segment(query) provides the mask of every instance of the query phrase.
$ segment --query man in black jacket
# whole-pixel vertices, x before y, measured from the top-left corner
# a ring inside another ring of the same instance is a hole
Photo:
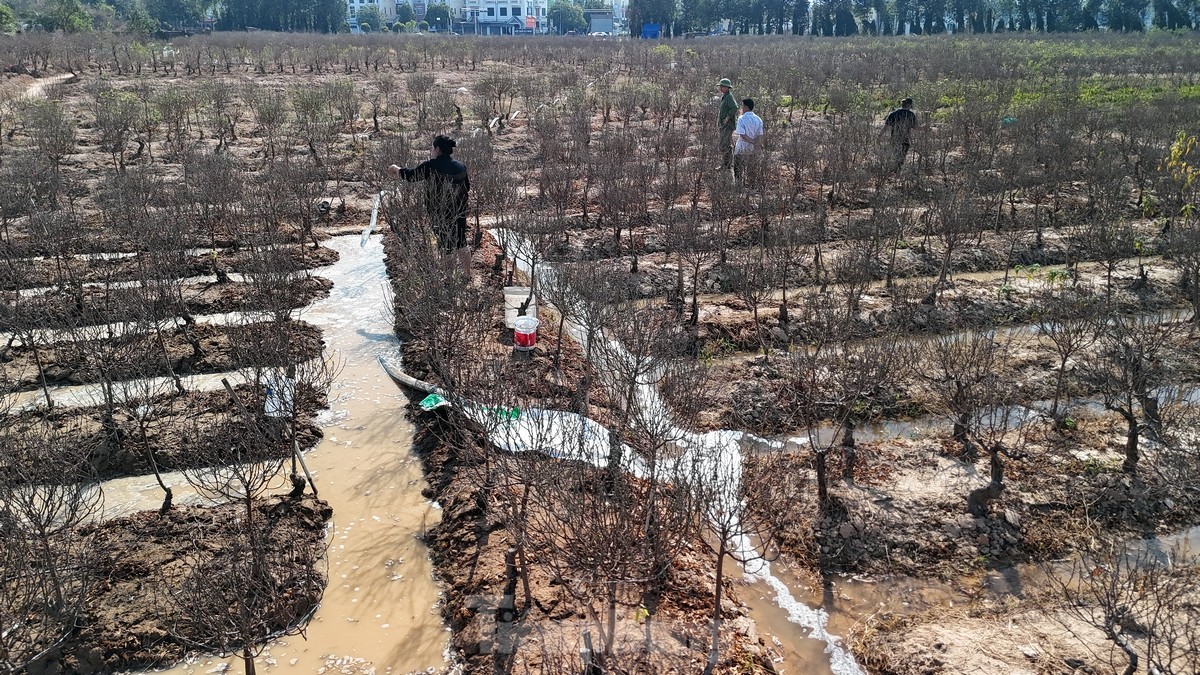
[[[446,255],[456,254],[466,274],[470,278],[470,250],[467,240],[468,197],[470,186],[468,171],[465,165],[452,157],[456,142],[447,136],[439,135],[433,139],[430,159],[410,169],[393,164],[387,170],[389,174],[409,182],[424,181],[426,185],[426,205],[439,250]]]
[[[885,118],[883,133],[890,130],[890,135],[895,163],[894,171],[898,171],[903,165],[910,148],[911,131],[919,126],[917,115],[912,109],[913,103],[913,98],[905,98],[900,103],[901,107],[894,110]]]

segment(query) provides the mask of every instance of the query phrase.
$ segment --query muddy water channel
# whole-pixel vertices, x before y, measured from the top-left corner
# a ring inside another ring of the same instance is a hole
[[[341,255],[339,262],[319,272],[335,283],[330,296],[300,313],[302,318],[324,329],[324,340],[341,369],[329,393],[330,410],[322,415],[325,437],[306,457],[321,497],[329,503],[334,513],[328,536],[328,587],[304,637],[288,637],[272,643],[258,660],[259,672],[404,673],[445,665],[444,654],[448,636],[438,614],[439,593],[425,546],[418,539],[423,530],[437,522],[440,512],[420,495],[425,483],[419,461],[412,453],[413,428],[404,416],[405,398],[380,368],[376,358],[397,353],[384,291],[386,276],[379,236],[360,249],[358,237],[337,237],[327,244]],[[117,513],[157,507],[161,494],[152,477],[116,480],[105,488],[106,511]],[[176,673],[220,673],[227,663],[232,672],[241,672],[240,661],[200,655],[170,670]],[[201,499],[184,488],[180,502]],[[168,475],[168,483],[180,487],[182,480]]]

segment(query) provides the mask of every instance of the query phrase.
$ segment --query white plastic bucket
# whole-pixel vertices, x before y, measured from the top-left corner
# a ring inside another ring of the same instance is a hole
[[[514,343],[518,351],[531,351],[536,345],[536,334],[539,323],[538,319],[528,316],[517,317],[514,323]]]
[[[264,415],[268,417],[292,417],[293,410],[296,380],[287,378],[282,372],[269,375],[266,380],[266,388],[264,406]]]
[[[515,321],[519,315],[519,309],[528,299],[529,303],[524,316],[537,317],[537,297],[530,298],[531,289],[527,287],[513,286],[504,288],[504,311],[506,328],[515,328]]]

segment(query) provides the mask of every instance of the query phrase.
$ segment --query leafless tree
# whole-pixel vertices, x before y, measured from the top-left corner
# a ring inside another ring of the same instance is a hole
[[[38,152],[49,161],[51,173],[51,189],[49,201],[53,208],[57,208],[59,191],[61,164],[64,158],[74,150],[76,137],[76,125],[59,102],[51,99],[26,101],[23,115],[25,119],[24,125],[28,130]]]
[[[1189,209],[1186,217],[1179,218],[1170,224],[1165,238],[1172,262],[1181,272],[1180,284],[1187,291],[1192,304],[1193,315],[1192,323],[1200,322],[1200,221],[1195,217],[1194,209]]]
[[[1122,262],[1136,254],[1136,234],[1128,221],[1115,219],[1111,220],[1100,216],[1089,222],[1078,234],[1080,248],[1098,259],[1103,266],[1106,284],[1106,298],[1111,299],[1113,288],[1113,276]]]
[[[266,139],[265,160],[275,160],[277,152],[277,145],[281,131],[285,128],[288,118],[288,98],[277,89],[266,87],[248,87],[243,96],[249,105],[255,121],[259,126]]]
[[[1077,636],[1085,646],[1089,643],[1079,635],[1077,621],[1100,632],[1116,649],[1108,654],[1094,653],[1098,660],[1107,661],[1115,670],[1131,675],[1144,669],[1151,673],[1172,673],[1195,672],[1200,665],[1197,637],[1200,633],[1200,615],[1196,603],[1196,585],[1200,571],[1190,559],[1190,552],[1179,548],[1160,550],[1161,541],[1151,540],[1132,546],[1110,546],[1077,560],[1066,570],[1051,567],[1046,575],[1055,594],[1062,600],[1061,613],[1052,614],[1068,631]]]
[[[90,460],[92,451],[89,437],[71,425],[63,425],[49,419],[40,419],[14,426],[11,410],[5,405],[3,438],[6,450],[0,461],[0,552],[0,616],[5,630],[0,631],[0,663],[6,671],[19,671],[46,655],[76,630],[78,618],[84,613],[89,584],[87,560],[90,552],[75,528],[97,514],[102,498]]]
[[[731,434],[721,445],[714,444],[705,449],[710,454],[699,461],[696,470],[702,474],[692,485],[698,493],[701,506],[700,521],[706,536],[704,540],[715,556],[713,608],[708,658],[704,672],[712,673],[719,663],[724,614],[723,598],[726,575],[725,565],[730,561],[742,565],[749,571],[768,557],[774,537],[787,526],[782,516],[800,491],[798,473],[784,468],[786,458],[781,452],[760,455],[754,472],[743,471],[742,451]]]
[[[964,450],[970,456],[975,453],[980,415],[1011,402],[1006,397],[1001,365],[1005,360],[1005,346],[998,342],[995,331],[957,333],[937,336],[925,343],[920,356],[917,374],[928,386],[936,404],[937,412],[953,421],[953,439],[964,445]]]
[[[816,460],[818,498],[823,507],[829,502],[827,463],[828,453],[839,447],[843,454],[843,479],[852,484],[857,464],[857,446],[854,436],[856,427],[886,404],[905,371],[904,365],[911,355],[902,345],[890,339],[862,342],[848,340],[847,319],[834,302],[822,303],[812,303],[805,309],[804,324],[809,330],[802,344],[790,353],[784,369],[786,383],[782,391],[782,398],[791,418],[805,429]]]
[[[1101,323],[1097,347],[1084,362],[1084,380],[1100,392],[1105,407],[1121,416],[1127,426],[1123,470],[1129,473],[1136,472],[1139,461],[1139,441],[1142,425],[1146,424],[1156,431],[1161,427],[1161,407],[1164,387],[1172,378],[1171,348],[1173,337],[1180,329],[1179,323],[1160,320],[1151,316],[1131,316],[1114,313],[1102,313],[1097,318]]]
[[[183,582],[167,591],[167,606],[171,608],[169,629],[175,637],[196,648],[220,654],[240,654],[246,675],[256,674],[255,658],[265,649],[269,640],[302,632],[304,622],[316,607],[325,583],[319,570],[319,553],[305,542],[273,541],[248,520],[233,527],[226,544],[214,550],[213,544],[197,544],[185,559],[187,566]]]
[[[0,146],[6,140],[11,139],[15,130],[10,127],[18,117],[17,113],[18,103],[18,98],[15,93],[5,89],[0,95]]]
[[[189,118],[189,110],[192,104],[192,92],[184,88],[170,88],[153,94],[153,107],[167,128],[165,141],[166,147],[172,154],[179,155],[186,151],[187,145]]]
[[[1039,334],[1050,342],[1058,359],[1054,394],[1049,415],[1058,424],[1062,424],[1069,412],[1066,404],[1060,409],[1067,382],[1068,364],[1095,343],[1099,326],[1095,317],[1100,308],[1100,301],[1081,292],[1070,290],[1064,290],[1059,292],[1045,292],[1038,299],[1037,327]]]
[[[337,123],[333,108],[335,103],[330,97],[330,90],[320,87],[299,86],[291,89],[292,108],[295,117],[294,122],[297,139],[306,145],[315,164],[323,167],[325,150],[336,135]]]
[[[787,329],[791,319],[791,308],[789,304],[789,286],[799,278],[803,267],[802,252],[806,245],[800,229],[793,221],[785,221],[776,227],[774,234],[771,238],[767,253],[771,267],[775,272],[778,287],[781,293],[778,315],[778,322],[781,328]]]
[[[774,282],[775,270],[770,267],[769,262],[762,247],[754,247],[746,252],[739,267],[735,285],[738,296],[750,307],[756,338],[764,357],[769,358],[770,351],[767,340],[764,336],[763,326],[759,316],[759,309],[771,296],[776,285]]]
[[[136,97],[131,94],[110,89],[98,89],[96,99],[96,124],[101,132],[101,144],[112,156],[118,171],[124,171],[126,158],[126,149],[130,141],[135,138],[141,107]]]

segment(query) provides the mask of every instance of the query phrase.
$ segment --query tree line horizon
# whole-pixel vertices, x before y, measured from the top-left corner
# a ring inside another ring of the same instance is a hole
[[[718,30],[745,35],[781,34],[827,36],[1021,32],[1066,33],[1094,31],[1143,32],[1150,29],[1193,30],[1200,27],[1200,0],[816,0],[631,0],[628,12],[630,32],[639,36],[643,23],[658,23],[665,37]],[[167,27],[195,26],[209,16],[216,17],[216,30],[243,30],[250,28],[275,31],[336,33],[349,30],[347,4],[342,0],[187,0],[181,3],[158,0],[9,0],[8,5],[0,1],[0,32],[19,30],[25,23],[48,31],[81,32],[92,30],[122,30],[147,33]],[[604,3],[596,0],[557,0],[551,3],[552,14],[574,16]],[[396,5],[411,8],[405,1]]]

